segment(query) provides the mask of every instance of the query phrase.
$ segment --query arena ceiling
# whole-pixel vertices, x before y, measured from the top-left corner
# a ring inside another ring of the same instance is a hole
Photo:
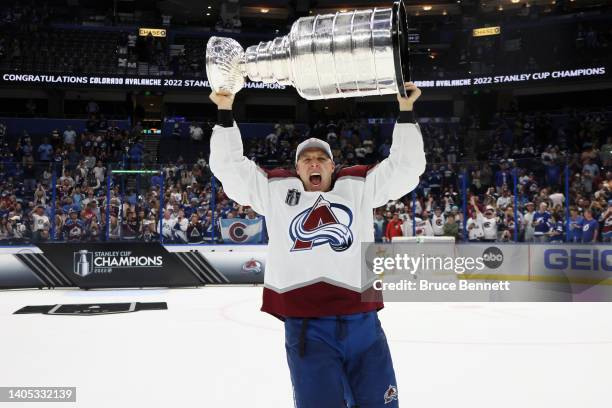
[[[295,10],[299,14],[306,14],[310,11],[313,15],[360,8],[387,7],[392,4],[394,0],[265,0],[158,0],[157,5],[163,13],[181,18],[197,19],[201,17],[216,18],[221,7],[221,3],[225,1],[240,9],[240,18],[258,18],[270,20],[282,20],[291,15],[290,10]],[[416,16],[439,15],[476,14],[480,12],[493,12],[516,9],[536,5],[550,8],[561,7],[568,9],[585,9],[602,7],[612,5],[612,0],[444,0],[405,0],[410,14]]]

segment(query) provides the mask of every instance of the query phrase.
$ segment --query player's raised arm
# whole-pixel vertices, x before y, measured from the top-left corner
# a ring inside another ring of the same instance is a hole
[[[268,201],[268,183],[267,174],[252,161],[246,158],[243,153],[243,146],[240,131],[233,119],[232,110],[234,95],[228,93],[212,92],[210,98],[218,106],[218,123],[214,126],[211,138],[209,163],[212,172],[221,182],[228,197],[242,205],[249,205],[259,214],[265,215]]]
[[[399,118],[394,128],[391,147],[389,156],[371,170],[366,177],[366,194],[370,194],[374,199],[373,204],[374,208],[384,205],[390,200],[398,199],[411,191],[418,185],[420,176],[425,170],[426,161],[422,136],[419,127],[416,123],[413,111],[414,103],[422,93],[413,83],[406,83],[405,87],[411,94],[405,98],[398,95],[398,99],[400,110]]]

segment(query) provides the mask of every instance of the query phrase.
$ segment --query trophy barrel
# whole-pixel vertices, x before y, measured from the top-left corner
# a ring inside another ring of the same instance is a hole
[[[302,97],[311,100],[401,93],[405,95],[404,82],[410,81],[407,16],[403,2],[398,0],[391,8],[377,8],[373,10],[360,10],[301,18],[293,24],[290,33],[286,36],[248,48],[246,54],[246,70],[250,80],[293,85]]]

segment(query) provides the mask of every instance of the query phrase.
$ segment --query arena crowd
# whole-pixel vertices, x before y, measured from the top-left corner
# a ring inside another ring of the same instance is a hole
[[[610,131],[611,112],[573,111],[560,113],[537,112],[532,114],[513,112],[496,115],[490,129],[470,153],[459,136],[474,125],[440,121],[421,124],[426,143],[428,166],[415,192],[373,211],[375,237],[378,242],[390,241],[393,237],[414,235],[449,236],[465,241],[576,242],[612,242],[612,139]],[[149,175],[111,176],[108,190],[110,169],[140,169],[147,160],[139,124],[129,131],[123,131],[93,112],[84,129],[58,129],[36,141],[24,131],[17,139],[7,140],[5,124],[0,125],[0,242],[141,240],[185,243],[222,243],[219,219],[260,218],[251,208],[239,205],[227,198],[221,185],[213,179],[202,150],[194,162],[188,163],[179,156],[176,161],[157,166],[161,174]],[[263,167],[290,167],[296,144],[308,137],[318,137],[329,141],[338,166],[373,165],[388,156],[391,142],[377,125],[364,120],[343,120],[316,123],[303,128],[280,123],[263,139],[245,139],[245,154]],[[209,140],[197,140],[198,147]],[[108,196],[110,212],[106,214]]]

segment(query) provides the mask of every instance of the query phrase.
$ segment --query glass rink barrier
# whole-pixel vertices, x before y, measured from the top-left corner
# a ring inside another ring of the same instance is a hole
[[[263,282],[268,237],[267,222],[274,214],[258,214],[249,203],[238,203],[226,194],[223,185],[211,172],[205,159],[191,164],[181,161],[147,165],[128,159],[107,164],[97,160],[82,160],[78,162],[25,162],[5,157],[0,165],[0,245],[7,262],[2,264],[13,272],[3,275],[1,286],[104,286],[117,268],[123,269],[122,276],[133,275],[125,280],[113,280],[113,285],[143,284],[176,285],[222,284],[230,282]],[[609,253],[612,225],[610,195],[611,171],[599,161],[551,153],[533,158],[487,161],[457,161],[453,154],[428,153],[431,157],[417,187],[412,192],[366,214],[354,213],[354,217],[372,217],[372,234],[358,239],[359,243],[390,244],[402,238],[451,238],[455,247],[494,246],[501,248],[526,248],[523,256],[544,260],[553,269],[591,270],[604,274],[611,261]],[[329,248],[329,238],[319,232],[331,228],[352,229],[356,218],[348,221],[333,199],[312,200],[298,191],[288,191],[283,204],[296,215],[289,222],[312,239],[314,250]],[[280,166],[288,171],[277,173],[296,178],[294,168],[285,161],[263,159],[259,161],[264,173]],[[376,159],[341,157],[336,169],[355,164],[375,165]],[[521,268],[528,278],[542,268],[531,265],[529,269]],[[287,227],[287,239],[296,239],[291,228]],[[12,278],[28,276],[24,281]]]

